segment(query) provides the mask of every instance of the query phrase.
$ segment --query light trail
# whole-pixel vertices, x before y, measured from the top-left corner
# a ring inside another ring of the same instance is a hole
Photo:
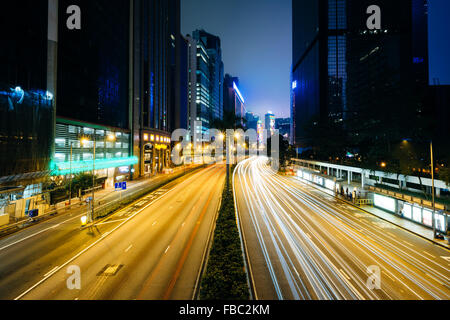
[[[235,173],[236,200],[239,214],[246,223],[240,222],[245,230],[246,237],[253,233],[260,253],[251,250],[247,253],[253,270],[260,261],[255,258],[260,254],[264,259],[267,269],[267,276],[271,281],[273,288],[267,288],[262,282],[264,275],[254,274],[255,291],[268,292],[272,289],[274,296],[264,297],[270,299],[317,299],[321,300],[390,299],[450,299],[450,272],[445,262],[431,257],[446,255],[445,249],[436,248],[421,238],[414,238],[405,231],[395,228],[387,232],[388,224],[380,224],[378,219],[347,205],[336,205],[336,199],[328,194],[319,192],[297,179],[278,175],[267,165],[267,158],[253,157],[238,164]],[[369,277],[368,266],[378,266],[381,271],[381,289],[372,291],[366,284]],[[428,252],[430,247],[437,253]]]

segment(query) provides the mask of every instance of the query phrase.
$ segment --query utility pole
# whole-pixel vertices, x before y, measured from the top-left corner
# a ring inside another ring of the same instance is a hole
[[[69,206],[71,205],[72,191],[72,160],[73,146],[73,142],[70,142],[70,175],[69,192]]]
[[[92,207],[90,223],[94,221],[94,208],[95,184],[95,167],[96,149],[96,133],[94,129],[93,142],[94,143],[93,150],[93,164],[92,179],[93,183],[92,188]]]
[[[432,200],[433,212],[432,216],[433,222],[432,220],[433,230],[433,235],[435,239],[436,237],[436,230],[435,211],[435,191],[434,172],[434,164],[433,147],[433,143],[431,140],[430,144],[431,162],[431,166],[432,186]]]

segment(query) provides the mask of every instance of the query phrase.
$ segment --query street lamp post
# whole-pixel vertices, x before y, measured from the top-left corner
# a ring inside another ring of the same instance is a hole
[[[93,142],[94,143],[93,150],[93,161],[92,180],[92,209],[91,213],[90,222],[93,222],[94,216],[94,208],[95,202],[94,198],[95,194],[95,169],[96,151],[96,140],[95,131],[94,129]]]
[[[433,212],[432,216],[433,222],[432,220],[433,230],[433,235],[435,239],[436,237],[436,230],[435,211],[435,191],[434,172],[434,163],[433,148],[433,144],[431,140],[430,145],[431,162],[431,166],[432,186],[432,200]]]
[[[72,164],[73,146],[73,142],[71,142],[70,145],[70,175],[69,192],[69,206],[71,205],[72,193]]]

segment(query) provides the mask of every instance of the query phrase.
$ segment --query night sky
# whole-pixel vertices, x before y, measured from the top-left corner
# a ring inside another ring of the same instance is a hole
[[[181,0],[182,12],[182,34],[189,34],[197,28],[202,28],[211,33],[219,36],[222,41],[223,59],[225,67],[225,72],[240,78],[240,89],[246,101],[246,109],[262,116],[269,110],[275,112],[276,117],[290,117],[290,71],[292,60],[292,15],[291,0]]]
[[[223,58],[225,66],[225,72],[240,78],[241,91],[246,99],[246,106],[248,111],[252,111],[262,116],[269,110],[274,112],[277,117],[290,117],[290,70],[292,61],[292,29],[291,0],[181,0],[182,10],[182,34],[189,34],[197,28],[202,28],[211,33],[220,36],[222,40]],[[450,84],[450,25],[448,21],[450,12],[450,0],[430,0],[430,79],[439,78],[441,84]]]

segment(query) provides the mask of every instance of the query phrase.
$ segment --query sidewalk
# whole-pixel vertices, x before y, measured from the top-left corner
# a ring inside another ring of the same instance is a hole
[[[349,201],[344,197],[337,195],[336,198],[348,204],[367,212],[395,225],[400,228],[408,231],[415,234],[420,237],[437,244],[450,250],[450,244],[445,240],[434,239],[433,234],[433,230],[427,228],[408,220],[387,212],[383,210],[370,206],[359,206]]]

